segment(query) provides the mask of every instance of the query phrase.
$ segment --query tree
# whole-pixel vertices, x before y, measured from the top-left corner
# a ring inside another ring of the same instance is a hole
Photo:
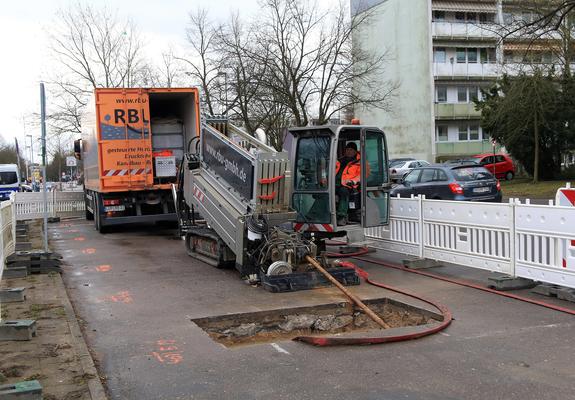
[[[216,56],[216,42],[218,33],[216,28],[209,18],[208,11],[200,7],[195,11],[189,13],[190,21],[187,30],[187,39],[191,49],[191,54],[187,57],[175,57],[183,63],[191,70],[184,72],[191,77],[195,84],[199,85],[202,91],[204,104],[207,108],[209,114],[214,116],[214,102],[212,93],[216,88],[218,73],[222,70],[221,59]]]
[[[209,113],[213,113],[218,105],[227,115],[243,124],[247,131],[253,134],[258,127],[264,129],[271,143],[279,150],[283,144],[283,128],[289,125],[305,126],[311,123],[325,124],[334,116],[355,107],[368,106],[388,110],[394,86],[381,80],[386,54],[372,54],[352,47],[352,36],[359,26],[367,22],[373,15],[369,11],[350,19],[348,6],[343,1],[333,10],[325,12],[319,10],[314,2],[299,0],[265,0],[261,5],[261,11],[250,21],[243,21],[238,13],[219,26],[210,21],[204,9],[191,14],[188,38],[195,52],[183,62],[193,68],[190,73],[202,88]],[[353,90],[359,85],[366,90]],[[217,96],[223,90],[225,97]]]
[[[522,74],[513,78],[505,76],[501,79],[488,91],[483,92],[483,101],[476,101],[476,106],[482,113],[481,125],[493,138],[506,147],[512,156],[521,162],[529,173],[533,175],[533,181],[537,182],[540,178],[550,178],[560,171],[560,155],[564,147],[564,142],[561,138],[564,132],[561,128],[561,121],[557,120],[559,108],[560,87],[551,76],[544,76],[539,70],[532,75]]]

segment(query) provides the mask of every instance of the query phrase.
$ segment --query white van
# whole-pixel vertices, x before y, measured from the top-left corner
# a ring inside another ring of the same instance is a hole
[[[12,192],[18,192],[20,189],[20,177],[18,167],[16,164],[0,164],[0,201],[8,200]]]

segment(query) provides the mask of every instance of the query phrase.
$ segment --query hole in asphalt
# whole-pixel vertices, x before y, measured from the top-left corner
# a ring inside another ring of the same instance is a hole
[[[307,307],[290,308],[247,313],[231,314],[209,317],[192,319],[193,322],[206,332],[215,341],[227,347],[290,340],[298,336],[307,335],[317,336],[353,332],[363,332],[382,329],[352,303],[344,302]],[[388,298],[372,299],[364,302],[389,325],[393,328],[423,325],[434,323],[442,320],[442,315],[432,312]]]

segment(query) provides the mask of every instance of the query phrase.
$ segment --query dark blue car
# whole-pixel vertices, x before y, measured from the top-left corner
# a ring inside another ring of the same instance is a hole
[[[466,201],[480,201],[501,202],[502,195],[499,181],[484,167],[477,165],[444,165],[431,165],[426,167],[414,169],[405,176],[400,183],[391,189],[391,196],[409,197],[413,195],[424,195],[429,199],[436,199]]]

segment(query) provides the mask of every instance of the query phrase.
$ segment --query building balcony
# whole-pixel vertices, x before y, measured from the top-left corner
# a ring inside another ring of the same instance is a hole
[[[443,160],[450,158],[469,156],[477,154],[489,153],[493,151],[492,143],[488,140],[479,140],[477,141],[468,141],[446,142],[436,142],[436,157]],[[498,151],[499,147],[495,150]]]
[[[446,63],[433,63],[433,71],[435,79],[457,79],[480,78],[495,78],[499,76],[499,66],[494,63],[489,64],[485,63],[452,63],[448,62]]]
[[[490,25],[482,25],[467,23],[441,22],[432,22],[432,32],[433,38],[442,39],[473,39],[486,40],[495,39],[498,37],[494,27]]]
[[[462,103],[452,104],[440,103],[436,103],[434,113],[435,111],[435,120],[454,120],[477,119],[481,118],[481,112],[475,109],[475,104],[471,103]]]

